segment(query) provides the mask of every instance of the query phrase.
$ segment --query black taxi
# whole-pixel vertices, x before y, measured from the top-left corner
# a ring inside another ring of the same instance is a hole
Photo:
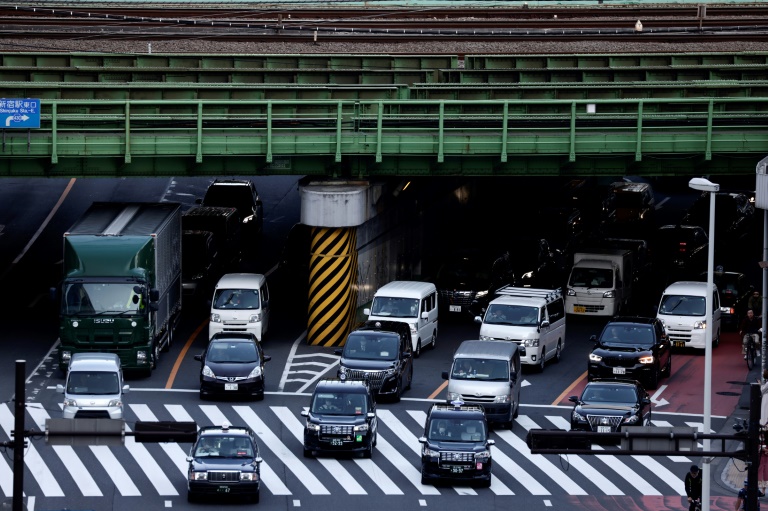
[[[454,401],[450,404],[433,404],[427,414],[424,435],[418,439],[422,445],[421,484],[432,484],[443,481],[476,484],[482,487],[491,486],[492,470],[491,446],[496,442],[489,438],[489,429],[483,407],[478,405],[467,406],[461,401]]]
[[[321,380],[317,383],[308,409],[300,412],[306,419],[304,434],[304,457],[313,457],[316,453],[328,454],[347,453],[360,454],[365,458],[370,458],[376,445],[377,429],[376,403],[367,382],[363,380],[348,380],[342,378]]]
[[[231,426],[226,423],[220,426],[203,427],[199,430],[198,438],[186,459],[188,463],[188,501],[192,502],[199,497],[208,496],[224,497],[237,496],[258,502],[260,489],[260,465],[262,461],[259,451],[255,433],[247,426]]]

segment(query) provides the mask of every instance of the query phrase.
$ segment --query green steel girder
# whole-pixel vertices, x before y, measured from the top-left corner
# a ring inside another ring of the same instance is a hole
[[[717,156],[761,158],[768,147],[768,98],[678,98],[582,101],[202,101],[42,101],[42,128],[33,130],[4,130],[0,158],[10,174],[48,172],[68,159],[122,159],[121,170],[93,170],[96,174],[129,173],[138,159],[158,158],[192,159],[193,166],[205,166],[208,158],[244,159],[251,166],[278,174],[295,172],[296,166],[285,167],[285,158],[316,158],[302,166],[301,173],[334,175],[347,173],[352,159],[370,157],[372,164],[366,172],[387,172],[388,161],[424,157],[432,160],[430,167],[415,166],[413,172],[454,173],[450,160],[459,161],[462,174],[488,174],[513,172],[510,161],[554,157],[576,165],[581,159],[602,156],[641,162],[650,157],[678,155],[693,156],[705,164]],[[22,171],[15,161],[48,159],[48,164]],[[94,167],[90,161],[80,172],[87,176]],[[479,168],[463,162],[483,161]]]

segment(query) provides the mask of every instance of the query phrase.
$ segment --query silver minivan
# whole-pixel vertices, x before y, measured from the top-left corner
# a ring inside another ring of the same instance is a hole
[[[448,380],[447,391],[447,402],[461,401],[465,403],[482,405],[485,410],[487,419],[511,428],[514,420],[518,416],[522,381],[521,368],[521,354],[525,354],[525,347],[510,341],[488,340],[467,340],[462,342],[454,354],[451,370],[442,373],[443,379]]]
[[[100,418],[123,419],[123,407],[122,396],[129,391],[129,385],[124,384],[119,355],[112,353],[74,353],[70,361],[65,384],[56,386],[56,392],[64,394],[63,413],[62,418]]]

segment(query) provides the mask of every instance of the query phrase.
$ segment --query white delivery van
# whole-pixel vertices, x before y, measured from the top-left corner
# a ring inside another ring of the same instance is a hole
[[[607,316],[611,317],[620,313],[623,307],[627,305],[632,296],[632,287],[634,276],[633,262],[634,254],[632,250],[617,248],[594,248],[574,253],[574,263],[569,277],[565,305],[567,313],[578,315]]]
[[[243,273],[224,274],[215,286],[211,306],[209,329],[209,339],[219,332],[244,332],[253,333],[260,342],[268,331],[270,311],[270,298],[266,278],[263,274]]]
[[[64,386],[59,383],[56,387],[56,392],[64,394],[62,417],[66,419],[77,418],[100,418],[123,419],[123,407],[122,396],[129,391],[129,386],[124,383],[120,360],[116,353],[100,353],[82,352],[73,354],[70,360]]]
[[[483,406],[488,420],[498,422],[507,427],[512,427],[513,421],[518,415],[522,382],[521,367],[521,354],[525,353],[525,348],[511,342],[497,341],[467,340],[462,342],[454,355],[451,370],[442,373],[442,377],[448,381],[446,398],[448,402],[461,401],[470,404],[478,404]]]
[[[707,341],[711,341],[713,347],[718,346],[721,328],[721,315],[719,293],[715,285],[712,299],[713,325],[706,325],[706,282],[692,282],[682,281],[669,285],[662,294],[657,315],[664,325],[665,331],[673,347],[690,347],[704,349]]]
[[[432,283],[415,281],[393,281],[379,288],[372,301],[370,309],[364,308],[364,314],[368,315],[368,320],[386,320],[403,322],[410,325],[414,357],[419,357],[422,347],[428,346],[433,350],[435,346],[438,328],[438,307],[436,286]]]
[[[566,321],[563,297],[560,289],[543,289],[506,286],[496,291],[498,297],[490,302],[483,316],[476,316],[475,321],[481,324],[479,336],[481,340],[497,340],[512,341],[526,349],[521,355],[521,363],[536,366],[543,372],[547,360],[559,361],[564,345],[566,333]]]

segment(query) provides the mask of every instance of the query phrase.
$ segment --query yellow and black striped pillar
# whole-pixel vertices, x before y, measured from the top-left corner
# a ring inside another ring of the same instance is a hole
[[[308,305],[308,327],[307,342],[312,345],[331,346],[343,345],[356,320],[358,265],[357,254],[357,236],[355,227],[328,228],[322,227],[312,227],[310,253]]]

